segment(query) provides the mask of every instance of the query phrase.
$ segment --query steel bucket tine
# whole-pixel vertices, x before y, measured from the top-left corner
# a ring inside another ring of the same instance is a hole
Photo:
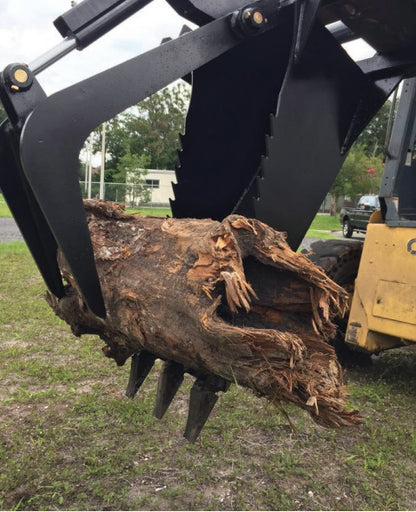
[[[131,366],[130,370],[129,381],[126,390],[126,396],[133,399],[146,378],[151,370],[155,362],[156,356],[144,350],[143,350],[131,356]]]
[[[0,125],[0,187],[13,216],[28,246],[42,276],[47,286],[52,293],[59,298],[64,297],[64,289],[56,258],[57,254],[57,246],[49,227],[26,180],[16,155],[14,140],[15,136],[7,120]]]
[[[180,387],[184,379],[184,369],[183,365],[172,361],[166,361],[163,366],[159,378],[155,405],[153,414],[156,418],[161,419],[167,410]]]
[[[23,171],[39,206],[47,222],[59,248],[62,252],[80,289],[86,304],[94,314],[102,318],[106,317],[106,311],[96,268],[92,246],[80,189],[76,172],[77,156],[71,155],[66,158],[64,154],[61,159],[67,161],[65,169],[57,169],[53,172],[46,172],[50,167],[47,153],[43,151],[41,163],[36,165],[29,155],[36,154],[34,147],[38,142],[31,138],[32,149],[25,153],[25,144],[21,142],[20,149]]]
[[[216,393],[220,391],[225,392],[229,389],[230,383],[222,378],[212,374],[211,375],[203,376],[197,378],[190,392],[188,416],[184,434],[185,438],[192,443],[195,442],[209,417],[219,397]]]
[[[249,185],[265,151],[265,137],[269,132],[269,116],[275,113],[279,93],[286,71],[291,49],[293,32],[292,23],[269,31],[246,41],[234,49],[194,71],[192,95],[185,128],[185,134],[181,137],[182,149],[179,153],[179,166],[176,170],[177,183],[173,186],[175,198],[171,203],[173,217],[211,218],[221,220],[231,212],[241,196]]]
[[[328,31],[317,23],[313,28],[300,58],[289,67],[286,79],[280,93],[276,115],[271,118],[271,136],[267,138],[267,151],[256,177],[235,208],[233,212],[256,218],[279,230],[288,232],[287,240],[292,249],[297,249],[340,169],[346,156],[346,139],[350,146],[355,139],[350,134],[358,135],[388,97],[389,93],[383,91],[369,80]],[[360,104],[365,105],[366,111],[360,111]]]

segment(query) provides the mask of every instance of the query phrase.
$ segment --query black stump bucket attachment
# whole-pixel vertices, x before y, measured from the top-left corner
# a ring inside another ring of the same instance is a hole
[[[97,273],[77,175],[78,156],[85,139],[97,126],[183,76],[192,86],[192,95],[180,152],[172,211],[174,216],[221,219],[233,212],[256,218],[286,233],[291,247],[296,250],[344,161],[349,148],[403,77],[416,75],[416,7],[413,0],[401,0],[401,15],[390,0],[380,0],[376,6],[369,0],[355,0],[358,17],[337,0],[261,0],[249,3],[242,0],[167,0],[178,13],[199,27],[194,30],[184,29],[178,39],[164,39],[162,45],[99,74],[47,97],[34,76],[73,49],[83,49],[151,0],[85,0],[57,19],[55,25],[65,40],[54,52],[38,59],[33,65],[11,64],[0,75],[0,97],[9,118],[0,125],[0,187],[50,292],[60,299],[66,295],[58,264],[58,251],[64,256],[82,293],[86,307],[103,319],[107,313]],[[217,400],[217,391],[226,391],[229,384],[216,375],[197,375],[178,361],[166,361],[160,374],[154,416],[162,419],[188,371],[197,378],[191,392],[185,438],[195,441]],[[143,351],[133,356],[127,395],[133,398],[159,356]],[[380,54],[360,63],[353,62],[340,43],[360,37],[369,41]],[[334,21],[346,23],[340,28],[329,29],[326,25]]]

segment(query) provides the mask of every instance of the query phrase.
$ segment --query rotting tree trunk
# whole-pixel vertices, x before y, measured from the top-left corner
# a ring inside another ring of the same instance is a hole
[[[209,219],[167,219],[126,215],[119,205],[102,201],[88,200],[85,204],[97,266],[108,316],[104,321],[86,310],[74,279],[62,258],[60,264],[63,275],[68,283],[67,296],[59,300],[49,295],[48,301],[57,314],[69,324],[76,335],[88,333],[98,334],[105,342],[104,352],[120,365],[139,350],[145,350],[162,359],[174,361],[199,374],[213,374],[251,389],[278,405],[289,400],[307,410],[318,423],[327,426],[352,425],[361,421],[358,413],[345,408],[346,392],[343,383],[343,371],[337,361],[333,348],[325,342],[336,333],[330,317],[342,313],[346,303],[345,292],[304,256],[293,252],[285,242],[285,236],[259,221],[235,215],[229,216],[220,223]]]

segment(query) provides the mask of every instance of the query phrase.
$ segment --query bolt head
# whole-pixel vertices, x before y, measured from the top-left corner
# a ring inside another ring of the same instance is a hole
[[[24,64],[11,64],[6,67],[3,73],[4,75],[5,83],[15,92],[28,90],[32,86],[33,82],[33,75],[28,67]]]
[[[252,16],[253,22],[258,25],[260,25],[264,22],[264,18],[261,12],[257,11],[255,11]]]
[[[27,72],[22,68],[19,68],[15,70],[14,75],[16,82],[23,83],[27,82],[27,81],[29,77]]]

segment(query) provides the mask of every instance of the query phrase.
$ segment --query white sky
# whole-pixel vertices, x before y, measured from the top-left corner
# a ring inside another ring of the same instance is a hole
[[[47,95],[52,93],[124,61],[159,45],[163,37],[176,37],[184,23],[191,24],[179,17],[165,0],[154,0],[150,4],[81,52],[76,50],[37,76]],[[0,69],[13,62],[29,63],[62,41],[62,38],[53,25],[54,20],[70,8],[71,0],[0,0]],[[375,52],[362,42],[348,43],[348,50],[356,61],[370,56]]]
[[[163,37],[176,37],[184,23],[191,24],[182,18],[163,0],[154,0],[150,4],[101,38],[82,51],[75,50],[37,76],[47,95],[95,74],[159,45]],[[71,7],[71,0],[0,0],[0,69],[13,62],[29,63],[62,41],[62,37],[54,26],[53,21]]]

